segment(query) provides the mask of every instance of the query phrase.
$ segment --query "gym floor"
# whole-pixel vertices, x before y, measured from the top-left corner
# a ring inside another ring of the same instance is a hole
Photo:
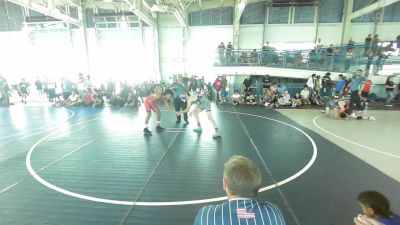
[[[352,224],[352,218],[361,212],[355,197],[360,191],[372,189],[378,190],[388,196],[395,212],[400,212],[400,155],[398,141],[400,124],[397,111],[368,111],[377,121],[361,121],[357,120],[339,121],[324,116],[317,110],[274,110],[257,107],[214,106],[213,113],[223,135],[221,139],[212,139],[213,130],[205,115],[200,116],[203,123],[203,133],[199,135],[191,131],[195,126],[194,118],[190,118],[190,126],[176,125],[174,113],[163,112],[162,124],[167,130],[162,133],[156,133],[153,125],[149,128],[154,131],[152,136],[143,136],[142,131],[145,114],[141,108],[137,111],[130,109],[58,108],[16,105],[9,108],[0,108],[0,225],[118,225],[123,224],[146,225],[192,225],[198,209],[205,204],[216,204],[224,200],[225,193],[222,189],[222,177],[223,165],[231,156],[239,154],[251,158],[263,172],[263,187],[257,199],[276,203],[282,211],[288,225],[335,225]]]

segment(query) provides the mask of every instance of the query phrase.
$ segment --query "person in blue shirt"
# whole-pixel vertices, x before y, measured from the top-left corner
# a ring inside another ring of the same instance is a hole
[[[343,92],[343,90],[345,86],[346,81],[344,76],[342,75],[344,74],[339,74],[339,79],[336,83],[335,90],[335,92],[339,93],[341,95]]]
[[[183,78],[181,74],[180,73],[177,77],[177,81],[173,83],[173,84],[171,88],[173,90],[174,94],[174,98],[173,102],[174,106],[176,112],[184,111],[187,107],[187,86],[184,85]],[[183,113],[185,124],[185,126],[189,124],[188,120],[188,116],[187,112]],[[179,116],[177,113],[177,119],[176,124],[180,124],[181,122],[181,117],[180,113]]]
[[[252,225],[285,225],[284,217],[277,206],[269,202],[256,200],[255,198],[261,186],[261,175],[260,171],[254,163],[249,159],[243,156],[234,156],[224,165],[223,180],[223,187],[227,195],[228,201],[221,204],[204,206],[199,210],[195,220],[194,225],[237,225],[241,224]]]
[[[361,93],[360,88],[366,77],[362,76],[362,70],[360,69],[353,74],[353,77],[351,81],[348,85],[347,87],[350,91],[351,93],[349,107],[350,107],[350,111],[353,111],[354,105],[355,103],[358,110],[362,110],[361,103],[361,97],[360,99]]]
[[[400,225],[400,217],[391,211],[390,207],[390,203],[388,199],[382,194],[376,191],[364,191],[359,194],[357,199],[363,211],[364,215],[360,215],[354,218],[355,225],[371,225],[369,224],[376,225]]]

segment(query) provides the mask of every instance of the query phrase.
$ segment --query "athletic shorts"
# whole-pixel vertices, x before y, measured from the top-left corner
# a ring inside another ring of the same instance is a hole
[[[367,98],[369,93],[370,92],[366,92],[362,91],[361,93],[361,97]]]
[[[203,98],[199,101],[201,102],[198,102],[198,108],[202,110],[205,110],[207,112],[211,111],[211,104],[209,100],[205,97],[201,97]]]
[[[151,95],[147,97],[144,102],[144,106],[147,113],[148,112],[154,111],[155,112],[159,111],[158,105],[157,107],[158,102],[156,102],[152,105],[150,104],[150,100],[154,97]]]

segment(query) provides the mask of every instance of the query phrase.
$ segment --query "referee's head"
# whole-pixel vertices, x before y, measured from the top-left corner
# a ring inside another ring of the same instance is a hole
[[[261,185],[261,175],[260,171],[254,163],[249,159],[243,156],[233,156],[229,161],[225,163],[224,168],[224,189],[227,193],[229,199],[232,198],[253,198],[256,196]]]

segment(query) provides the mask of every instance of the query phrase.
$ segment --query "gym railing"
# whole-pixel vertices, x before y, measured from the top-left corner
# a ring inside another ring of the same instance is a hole
[[[339,72],[350,72],[360,68],[369,74],[392,75],[400,72],[400,66],[399,47],[398,49],[395,42],[393,46],[384,45],[381,43],[374,43],[367,45],[362,43],[351,45],[346,45],[327,47],[319,47],[312,49],[290,50],[278,50],[271,48],[260,50],[216,50],[215,66],[260,66],[299,69],[324,71]]]

